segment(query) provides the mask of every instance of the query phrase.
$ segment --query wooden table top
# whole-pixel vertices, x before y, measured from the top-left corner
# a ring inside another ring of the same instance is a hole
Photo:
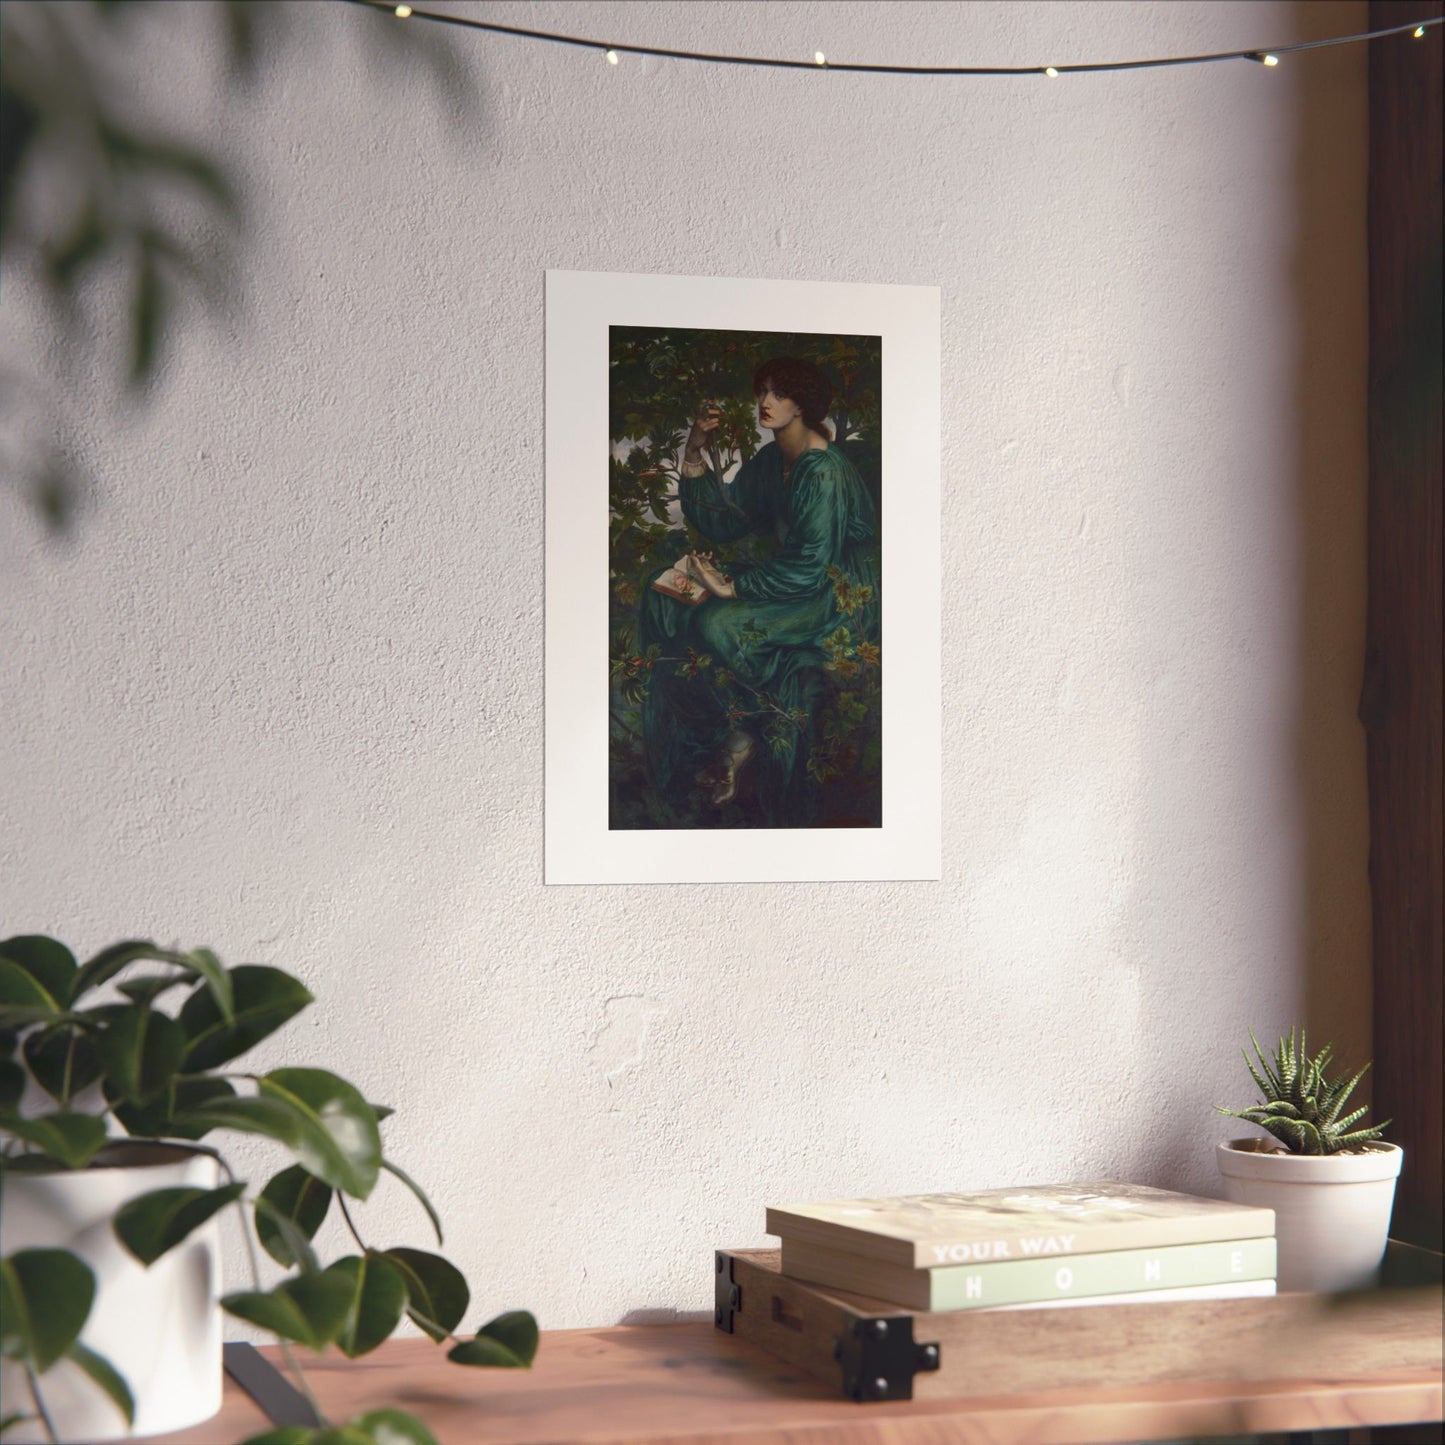
[[[689,1445],[744,1441],[752,1445],[1064,1445],[1329,1429],[1437,1420],[1443,1415],[1440,1370],[1378,1372],[1367,1379],[1163,1385],[1125,1390],[1069,1390],[858,1405],[840,1398],[815,1379],[708,1323],[546,1331],[531,1371],[473,1369],[451,1365],[442,1351],[424,1339],[393,1340],[359,1361],[298,1351],[320,1408],[338,1423],[370,1409],[392,1405],[423,1418],[442,1445],[532,1445],[563,1441],[589,1445]],[[166,1445],[221,1445],[264,1430],[270,1422],[229,1378],[221,1414],[192,1430],[155,1438]],[[261,1351],[280,1367],[276,1350]]]

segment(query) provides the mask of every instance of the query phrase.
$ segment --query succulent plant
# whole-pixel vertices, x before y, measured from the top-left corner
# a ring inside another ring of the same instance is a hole
[[[1351,1132],[1351,1128],[1368,1112],[1368,1105],[1343,1114],[1344,1104],[1370,1066],[1369,1061],[1349,1079],[1327,1080],[1325,1070],[1333,1055],[1333,1043],[1328,1044],[1312,1059],[1307,1052],[1305,1029],[1301,1025],[1297,1045],[1295,1028],[1291,1029],[1288,1039],[1281,1037],[1271,1065],[1251,1031],[1250,1038],[1263,1073],[1256,1069],[1247,1050],[1243,1050],[1247,1066],[1264,1099],[1242,1111],[1215,1106],[1221,1114],[1248,1120],[1267,1130],[1294,1155],[1330,1155],[1380,1138],[1389,1122]]]

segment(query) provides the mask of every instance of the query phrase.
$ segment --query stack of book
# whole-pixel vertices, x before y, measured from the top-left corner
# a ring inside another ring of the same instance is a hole
[[[767,1210],[767,1231],[781,1238],[781,1272],[800,1280],[925,1311],[945,1311],[1263,1296],[1275,1293],[1276,1255],[1273,1210],[1114,1181],[994,1190],[971,1194],[936,1194],[772,1207]]]

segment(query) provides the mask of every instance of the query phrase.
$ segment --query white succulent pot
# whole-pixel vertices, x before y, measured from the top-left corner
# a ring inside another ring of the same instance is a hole
[[[133,1429],[103,1391],[67,1359],[58,1360],[39,1380],[40,1395],[62,1441],[105,1441],[182,1429],[206,1421],[220,1409],[222,1393],[219,1226],[214,1218],[147,1269],[122,1247],[110,1224],[117,1210],[130,1199],[155,1189],[188,1186],[212,1189],[219,1185],[216,1159],[183,1146],[138,1142],[107,1145],[85,1169],[34,1173],[6,1171],[0,1215],[0,1250],[6,1255],[28,1248],[65,1248],[85,1260],[96,1276],[96,1294],[80,1341],[105,1357],[126,1380],[136,1405]],[[22,1366],[8,1360],[0,1364],[0,1392],[7,1410],[33,1410]],[[6,1432],[6,1443],[48,1439],[38,1419]]]
[[[1273,1139],[1248,1138],[1218,1144],[1216,1154],[1228,1200],[1268,1208],[1275,1211],[1278,1258],[1277,1287],[1282,1291],[1334,1292],[1368,1285],[1384,1254],[1403,1151],[1396,1145],[1374,1140],[1357,1153],[1314,1156],[1276,1152]]]

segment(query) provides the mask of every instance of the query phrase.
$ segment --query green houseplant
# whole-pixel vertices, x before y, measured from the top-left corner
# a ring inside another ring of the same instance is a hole
[[[80,965],[68,947],[48,937],[22,936],[0,941],[0,1223],[11,1233],[30,1188],[71,1190],[68,1203],[52,1192],[37,1205],[42,1231],[89,1193],[92,1203],[113,1180],[106,1170],[135,1162],[191,1169],[182,1182],[134,1192],[108,1217],[97,1246],[122,1255],[132,1273],[155,1274],[199,1244],[225,1208],[238,1211],[251,1257],[251,1288],[223,1296],[222,1309],[277,1336],[300,1388],[310,1397],[290,1345],[359,1356],[378,1346],[406,1316],[461,1365],[528,1367],[538,1346],[537,1322],[525,1310],[501,1314],[465,1338],[455,1335],[470,1305],[467,1283],[444,1256],[413,1248],[375,1248],[363,1239],[346,1201],[366,1199],[385,1173],[413,1192],[442,1245],[441,1225],[425,1193],[384,1153],[379,1124],[392,1110],[368,1102],[350,1083],[326,1070],[299,1066],[248,1074],[236,1061],[313,1001],[308,989],[281,969],[258,965],[225,966],[210,949],[172,950],[139,940],[114,944]],[[0,1265],[0,1354],[5,1374],[4,1430],[37,1438],[113,1438],[133,1426],[150,1430],[122,1368],[86,1340],[88,1322],[100,1315],[108,1282],[73,1247],[12,1247],[7,1239]],[[431,1445],[425,1424],[402,1411],[382,1409],[339,1427],[323,1418],[318,1430],[292,1427],[257,1438],[302,1445],[310,1439]],[[258,1135],[282,1147],[292,1161],[256,1189],[236,1176],[212,1141],[227,1131]],[[311,1243],[334,1207],[357,1249],[323,1268]],[[261,1282],[256,1244],[289,1273],[268,1289]],[[71,1424],[49,1394],[54,1380],[74,1403]],[[214,1401],[198,1420],[219,1405],[219,1327],[214,1336]]]
[[[1278,1250],[1278,1286],[1285,1290],[1334,1290],[1358,1287],[1369,1281],[1383,1256],[1403,1150],[1381,1138],[1389,1120],[1375,1126],[1360,1126],[1369,1106],[1346,1107],[1370,1064],[1331,1079],[1332,1043],[1311,1057],[1303,1026],[1280,1038],[1273,1057],[1267,1058],[1251,1031],[1258,1069],[1245,1050],[1245,1061],[1261,1098],[1242,1110],[1215,1106],[1219,1113],[1254,1123],[1270,1135],[1220,1142],[1216,1152],[1227,1198],[1275,1210]]]

